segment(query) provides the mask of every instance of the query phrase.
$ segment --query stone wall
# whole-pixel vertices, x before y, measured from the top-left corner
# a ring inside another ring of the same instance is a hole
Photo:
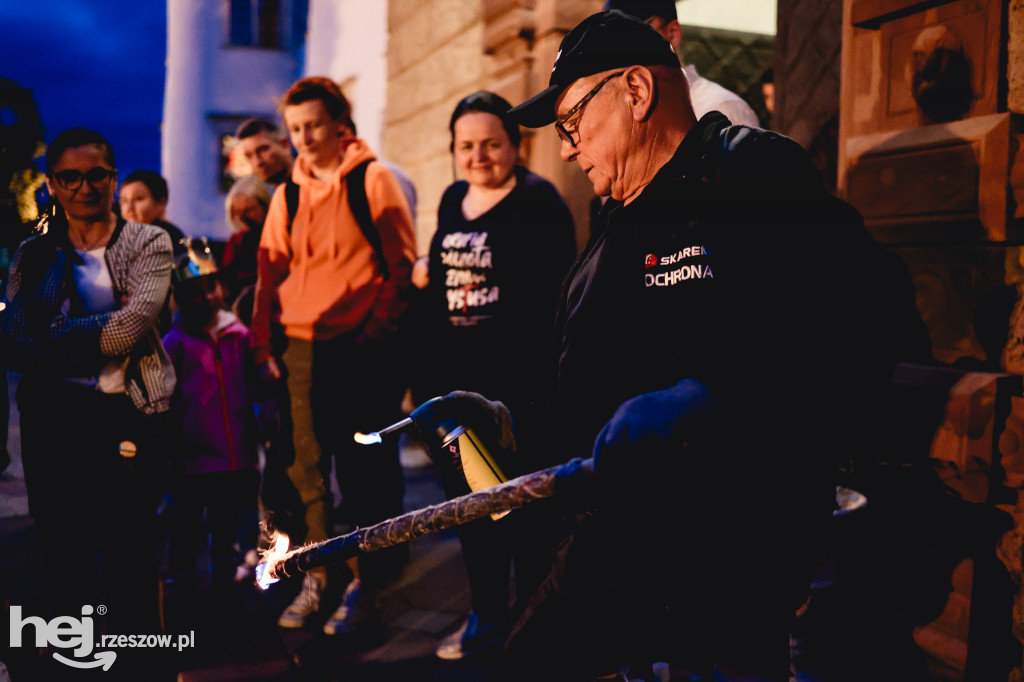
[[[480,0],[438,0],[431,2],[416,0],[390,0],[388,16],[388,82],[383,154],[407,172],[416,186],[418,194],[417,237],[419,253],[425,254],[436,225],[436,211],[442,192],[455,178],[449,147],[448,121],[454,104],[463,96],[486,85],[485,76],[489,69],[482,48],[483,26]]]
[[[839,153],[839,192],[861,211],[874,235],[903,256],[917,285],[918,305],[930,329],[934,355],[940,362],[990,370],[1024,372],[1024,323],[1012,309],[1019,298],[1021,213],[1016,200],[1024,173],[1015,156],[1020,136],[1008,110],[1001,51],[1004,41],[1007,4],[1004,0],[963,0],[915,5],[904,0],[846,0],[844,7],[842,110]]]
[[[843,6],[842,67],[838,191],[861,211],[874,236],[903,258],[915,283],[918,307],[929,329],[934,359],[949,366],[1008,373],[1019,381],[1024,369],[1024,271],[1021,245],[1024,240],[1024,162],[1018,113],[1024,112],[1024,3],[1019,0],[957,0],[918,2],[911,0],[845,0]],[[970,607],[970,621],[952,629],[937,621],[932,635],[917,642],[934,658],[952,666],[949,679],[1008,679],[1004,676],[978,675],[979,671],[1017,657],[1010,680],[1024,680],[1019,650],[1024,638],[1024,592],[1017,595],[1011,624],[1017,642],[1008,642],[1009,606],[993,575],[1007,570],[1018,588],[1023,583],[1022,550],[1024,499],[1019,495],[1024,475],[1024,406],[1018,386],[1005,410],[995,415],[995,428],[1003,429],[991,462],[972,454],[954,467],[964,483],[968,461],[981,464],[978,480],[985,485],[973,494],[947,480],[963,497],[1013,514],[1013,530],[1004,537],[998,553],[1003,565],[992,564],[988,548],[980,544],[975,558],[981,561],[962,601]],[[956,429],[935,433],[935,447],[954,436],[963,440],[974,421],[963,411],[949,423]]]
[[[490,89],[515,104],[547,86],[547,80],[557,47],[565,33],[586,16],[600,9],[600,0],[389,0],[388,81],[383,155],[405,169],[418,189],[417,241],[420,255],[426,253],[436,226],[436,211],[443,191],[457,176],[450,150],[449,119],[459,99],[479,89]],[[537,131],[524,129],[523,154],[529,168],[552,181],[565,197],[576,219],[578,242],[585,241],[589,223],[589,205],[594,192],[575,164],[565,164],[558,156],[557,136],[548,128]]]
[[[840,64],[842,29],[842,7],[833,0],[779,0],[774,68],[776,92],[776,105],[772,120],[772,128],[796,140],[810,152],[817,167],[832,189],[836,185],[838,138]]]

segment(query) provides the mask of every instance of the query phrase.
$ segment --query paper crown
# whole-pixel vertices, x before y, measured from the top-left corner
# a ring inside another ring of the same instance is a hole
[[[176,282],[211,275],[218,272],[217,263],[206,237],[193,238],[189,237],[182,240],[187,252],[178,257],[174,271]]]

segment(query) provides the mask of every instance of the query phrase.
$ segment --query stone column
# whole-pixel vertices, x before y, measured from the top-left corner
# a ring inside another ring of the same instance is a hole
[[[190,203],[185,198],[205,196],[206,188],[215,185],[215,165],[210,159],[210,145],[196,143],[196,139],[209,140],[205,115],[208,106],[204,72],[219,44],[210,31],[210,2],[206,0],[181,0],[167,3],[167,36],[166,77],[161,146],[161,173],[167,180],[173,198],[169,210],[169,220],[190,226]]]
[[[559,156],[560,142],[552,126],[525,132],[524,147],[531,169],[551,181],[563,195],[574,217],[578,246],[582,247],[589,235],[591,203],[595,198],[592,185],[575,163],[565,163]],[[586,17],[601,10],[602,0],[536,0],[534,12],[536,27],[529,74],[528,96],[547,88],[551,69],[560,44],[565,34]]]
[[[530,83],[530,71],[533,58],[531,52],[535,31],[535,14],[528,0],[483,0],[483,51],[491,57],[490,89],[515,104],[524,99],[528,95]]]

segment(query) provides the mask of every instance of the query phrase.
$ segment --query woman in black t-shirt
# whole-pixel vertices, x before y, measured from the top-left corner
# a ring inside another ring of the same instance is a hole
[[[505,116],[511,104],[495,94],[481,91],[464,98],[455,108],[450,125],[454,159],[462,177],[447,188],[439,205],[438,224],[427,259],[429,280],[419,302],[423,356],[417,364],[413,392],[416,403],[455,390],[473,391],[504,402],[515,416],[520,452],[529,448],[541,399],[548,394],[554,313],[561,282],[576,256],[572,215],[553,184],[519,165],[519,127]],[[485,519],[459,528],[471,589],[472,611],[466,625],[438,646],[438,656],[451,659],[504,639],[509,623],[508,597],[510,548],[507,522]],[[464,479],[445,481],[448,496],[469,492]],[[511,475],[533,469],[531,461],[510,462]]]

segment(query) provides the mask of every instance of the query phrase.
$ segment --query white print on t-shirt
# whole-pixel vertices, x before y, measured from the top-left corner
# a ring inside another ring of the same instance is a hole
[[[659,257],[652,253],[645,255],[644,264],[646,268],[654,267],[658,265],[672,265],[679,261],[693,257],[704,256],[708,255],[710,251],[708,247],[695,245],[694,246],[686,247],[670,255]]]
[[[475,247],[469,251],[442,251],[441,256],[442,264],[451,267],[458,267],[467,268],[471,267],[480,268],[492,268],[492,255],[489,247]]]
[[[477,247],[485,247],[488,235],[488,232],[478,232],[474,231],[469,233],[461,232],[454,232],[449,234],[444,237],[441,245],[443,249],[464,249],[468,246]]]
[[[446,294],[450,311],[460,310],[466,312],[468,308],[481,306],[498,301],[499,297],[499,287],[488,287],[472,288],[472,284],[459,289],[449,289]]]
[[[693,265],[685,265],[677,269],[655,275],[649,273],[644,275],[645,283],[645,287],[658,286],[671,286],[684,281],[695,279],[713,278],[714,277],[710,266]]]
[[[684,265],[674,270],[656,274],[646,273],[644,277],[645,287],[658,286],[671,286],[684,281],[714,277],[710,265],[701,265]],[[711,250],[707,247],[700,244],[686,247],[666,256],[659,257],[655,254],[649,252],[644,259],[644,267],[649,268],[674,264],[680,261],[701,256],[707,256]]]
[[[493,268],[491,248],[486,244],[488,232],[475,232],[454,232],[445,236],[442,241],[441,261],[444,266],[459,268]]]
[[[670,265],[682,260],[692,257],[708,255],[708,248],[704,246],[693,246],[684,248],[673,254],[666,256],[660,257],[660,265]]]
[[[461,311],[465,313],[470,308],[483,306],[498,301],[500,289],[496,286],[487,287],[488,276],[486,272],[474,272],[474,270],[491,270],[493,266],[492,252],[487,244],[488,232],[454,232],[444,236],[441,246],[441,263],[447,267],[445,283],[449,311]]]
[[[446,271],[446,282],[445,286],[449,288],[456,288],[468,285],[481,284],[486,283],[487,280],[486,275],[472,272],[471,270],[451,268]]]

